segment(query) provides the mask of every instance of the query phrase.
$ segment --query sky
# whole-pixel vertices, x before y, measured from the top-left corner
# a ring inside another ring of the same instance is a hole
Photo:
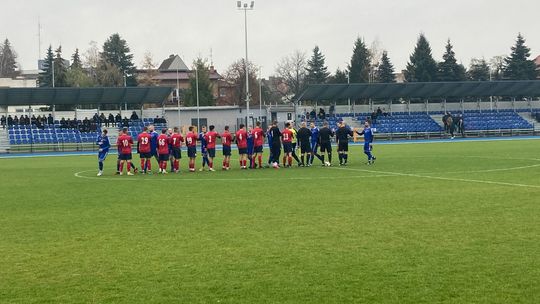
[[[424,33],[431,44],[435,60],[441,60],[447,38],[451,39],[458,60],[467,66],[472,58],[489,58],[500,55],[508,55],[518,33],[523,33],[533,57],[540,55],[540,0],[454,0],[450,1],[428,0],[336,0],[332,1],[312,0],[296,1],[274,0],[255,0],[254,10],[248,12],[248,40],[249,60],[260,66],[263,78],[274,74],[278,61],[298,49],[310,56],[314,46],[318,45],[325,56],[329,70],[344,69],[350,60],[354,41],[360,36],[370,46],[375,40],[388,54],[397,71],[404,69],[420,32]],[[27,70],[36,69],[38,55],[44,56],[47,47],[61,45],[67,59],[77,47],[83,52],[89,47],[90,41],[96,41],[100,47],[112,33],[118,33],[128,42],[136,65],[141,65],[144,54],[150,52],[157,64],[172,54],[179,54],[188,65],[199,56],[211,59],[218,72],[223,73],[232,62],[244,57],[244,14],[236,8],[236,1],[230,0],[144,0],[94,0],[90,1],[68,0],[2,0],[2,16],[0,20],[0,39],[8,38],[18,55],[21,68]],[[41,53],[38,41],[38,18],[41,24]]]

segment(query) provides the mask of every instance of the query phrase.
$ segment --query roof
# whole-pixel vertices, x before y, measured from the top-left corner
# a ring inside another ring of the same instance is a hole
[[[350,98],[355,99],[369,99],[422,98],[442,98],[455,97],[459,98],[470,97],[503,96],[540,96],[540,80],[527,80],[525,81],[490,81],[478,82],[474,81],[460,82],[421,82],[399,83],[370,83],[336,84],[311,85],[302,93],[294,98],[299,101],[342,100]]]
[[[177,55],[170,55],[169,58],[165,59],[161,64],[158,69],[160,71],[188,71],[189,69],[182,59]]]
[[[193,71],[185,71],[183,72],[179,72],[178,74],[175,72],[160,73],[152,77],[152,79],[157,80],[176,80],[178,76],[179,81],[180,80],[189,80],[191,75],[195,76],[195,72]],[[217,80],[222,78],[221,75],[216,72],[209,74],[209,79],[213,80]]]
[[[51,105],[72,104],[76,105],[87,104],[137,104],[162,103],[172,93],[172,88],[166,87],[112,87],[90,88],[58,88],[44,87],[42,88],[0,88],[0,105]]]

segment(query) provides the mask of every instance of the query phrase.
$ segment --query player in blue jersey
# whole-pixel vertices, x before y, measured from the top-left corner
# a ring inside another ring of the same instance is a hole
[[[273,158],[272,153],[272,145],[273,139],[271,130],[271,126],[268,126],[267,130],[266,135],[267,140],[269,149],[269,156],[267,164],[267,167],[271,167]]]
[[[367,164],[370,165],[374,163],[376,159],[377,158],[373,156],[371,152],[373,148],[372,145],[374,137],[373,132],[368,121],[366,121],[364,125],[364,128],[362,132],[355,131],[359,135],[363,135],[364,137],[364,153],[368,156],[368,160]]]
[[[248,158],[250,162],[249,169],[253,168],[253,159],[254,143],[254,139],[252,133],[252,128],[250,127],[248,127],[247,136],[247,152]]]
[[[158,168],[159,166],[159,161],[157,149],[158,147],[158,140],[159,134],[155,131],[155,127],[153,125],[149,125],[148,127],[148,131],[151,136],[150,144],[151,152],[150,150],[151,156],[153,156],[155,158],[158,163]]]
[[[310,140],[311,146],[311,154],[308,162],[308,166],[312,166],[314,158],[315,157],[316,157],[324,163],[324,161],[322,157],[317,152],[319,145],[319,128],[314,125],[313,121],[310,125],[311,136]]]
[[[97,174],[97,176],[102,176],[103,172],[103,163],[105,160],[108,154],[110,146],[110,142],[108,136],[107,137],[108,131],[104,128],[101,135],[97,137],[96,143],[99,147],[98,154],[98,160],[99,170]]]
[[[202,172],[207,164],[209,167],[209,161],[208,156],[207,145],[206,140],[204,135],[206,134],[207,130],[206,126],[202,126],[201,128],[201,132],[199,134],[199,140],[201,144],[202,165],[202,167],[198,170]]]

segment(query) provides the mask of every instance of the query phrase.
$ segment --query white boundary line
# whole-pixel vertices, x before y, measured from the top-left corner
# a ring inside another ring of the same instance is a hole
[[[349,168],[337,167],[333,167],[333,169],[344,170],[350,170],[355,171],[376,173],[383,174],[392,174],[395,176],[405,176],[419,178],[440,180],[449,181],[455,181],[471,183],[480,183],[484,184],[497,185],[518,187],[522,187],[540,189],[540,185],[532,185],[517,183],[513,183],[492,181],[480,180],[460,178],[453,178],[432,176],[415,174],[394,172],[381,171],[373,170],[361,169]]]
[[[279,179],[280,180],[307,180],[330,179],[357,178],[389,177],[397,176],[394,174],[367,175],[341,176],[331,176],[309,177],[283,177],[275,178],[277,177],[249,178],[216,178],[208,177],[194,178],[183,178],[187,175],[196,173],[184,172],[178,175],[180,178],[131,178],[133,177],[120,178],[89,176],[82,175],[83,173],[92,172],[97,172],[94,170],[87,170],[74,173],[75,177],[79,178],[97,180],[131,181],[267,181]],[[170,176],[177,176],[173,172],[167,175]],[[156,175],[160,174],[153,174]]]

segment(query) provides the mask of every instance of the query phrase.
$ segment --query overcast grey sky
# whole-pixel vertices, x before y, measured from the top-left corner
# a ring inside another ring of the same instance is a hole
[[[350,59],[354,40],[359,36],[364,38],[368,44],[377,39],[387,51],[397,71],[404,68],[420,32],[424,32],[431,44],[435,58],[439,60],[444,50],[445,41],[450,38],[454,45],[458,60],[468,65],[471,58],[508,54],[519,31],[524,35],[534,57],[540,54],[540,0],[454,0],[450,1],[420,0],[369,1],[365,0],[312,0],[296,1],[274,0],[255,0],[255,10],[248,12],[250,60],[261,66],[264,77],[274,73],[276,64],[280,58],[298,49],[304,51],[309,55],[314,45],[319,45],[332,72],[338,67],[343,68]],[[68,0],[2,0],[2,16],[0,20],[0,39],[9,38],[18,54],[23,69],[35,69],[38,55],[38,15],[42,25],[42,55],[48,45],[62,45],[66,57],[70,56],[76,47],[84,51],[92,39],[101,45],[110,34],[117,32],[126,40],[135,56],[135,64],[140,65],[144,52],[151,51],[157,63],[174,53],[180,54],[188,65],[199,55],[209,57],[212,48],[214,65],[221,73],[234,61],[244,56],[243,13],[236,10],[236,0],[155,0],[94,0],[90,1]]]

